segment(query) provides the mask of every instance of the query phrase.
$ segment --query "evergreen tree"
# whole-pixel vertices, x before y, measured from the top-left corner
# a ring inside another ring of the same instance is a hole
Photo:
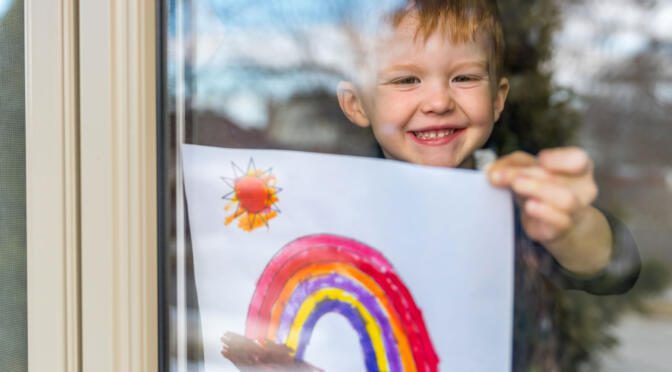
[[[569,106],[573,97],[570,91],[556,86],[552,80],[552,72],[548,67],[548,62],[552,56],[553,46],[552,42],[554,33],[561,24],[561,15],[560,0],[499,0],[499,6],[504,25],[506,44],[506,51],[504,59],[504,71],[510,82],[511,88],[506,107],[499,122],[495,127],[490,143],[501,155],[516,150],[522,150],[536,154],[540,149],[565,145],[573,138],[579,123],[579,114]]]

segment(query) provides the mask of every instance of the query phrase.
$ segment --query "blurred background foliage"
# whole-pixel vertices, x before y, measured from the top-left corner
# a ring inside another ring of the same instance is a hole
[[[509,78],[511,86],[506,108],[499,123],[495,128],[489,144],[501,155],[517,150],[536,153],[543,148],[562,146],[568,144],[575,136],[580,123],[580,115],[571,105],[574,95],[568,89],[557,86],[553,80],[553,72],[548,66],[548,62],[553,56],[553,36],[562,24],[561,1],[555,0],[499,0],[499,5],[504,27],[506,43],[506,52],[504,60],[505,73]]]

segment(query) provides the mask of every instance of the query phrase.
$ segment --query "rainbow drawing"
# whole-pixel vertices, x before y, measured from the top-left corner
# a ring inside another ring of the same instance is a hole
[[[278,252],[266,267],[259,280],[249,308],[246,327],[246,337],[258,340],[269,340],[286,345],[295,351],[295,358],[302,360],[315,326],[321,317],[329,313],[337,313],[346,318],[358,335],[367,371],[437,371],[439,361],[424,323],[421,311],[416,305],[409,291],[396,273],[393,267],[380,252],[360,242],[334,235],[314,235],[301,238],[290,243]]]

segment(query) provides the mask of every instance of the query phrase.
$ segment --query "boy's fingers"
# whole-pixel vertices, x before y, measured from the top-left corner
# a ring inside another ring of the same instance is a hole
[[[541,151],[538,157],[540,165],[554,172],[563,173],[571,175],[580,175],[591,171],[593,166],[592,161],[586,152],[582,149],[575,147],[565,147],[563,148],[549,149]]]
[[[515,193],[525,198],[531,198],[536,199],[552,206],[557,209],[566,213],[570,214],[582,207],[582,203],[571,190],[565,186],[535,178],[525,177],[518,177],[512,183],[512,188]]]
[[[556,178],[547,170],[540,166],[536,165],[535,166],[521,167],[516,168],[515,173],[516,177],[513,181],[518,178],[523,177],[533,178],[542,181],[551,181]]]
[[[537,160],[534,156],[528,153],[521,151],[516,151],[512,153],[504,156],[493,162],[491,168],[515,166],[527,166],[536,164]]]
[[[521,151],[517,151],[499,159],[487,168],[486,172],[491,183],[496,186],[503,187],[509,186],[512,180],[516,178],[519,172],[526,167],[534,166],[537,162],[535,157],[527,153]]]
[[[570,216],[548,204],[535,199],[529,199],[525,202],[524,209],[524,213],[535,222],[532,231],[527,231],[530,237],[541,242],[548,242],[556,239],[570,229],[572,224],[572,220]]]

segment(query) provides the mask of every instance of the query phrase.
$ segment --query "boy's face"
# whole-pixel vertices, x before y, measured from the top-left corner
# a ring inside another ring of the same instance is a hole
[[[342,83],[339,90],[339,103],[350,120],[361,126],[372,126],[373,132],[386,157],[418,164],[451,167],[463,166],[471,159],[471,155],[485,143],[491,133],[493,125],[502,111],[508,90],[508,82],[504,79],[498,82],[491,81],[489,74],[489,55],[486,43],[472,42],[454,44],[450,38],[435,32],[426,39],[416,35],[417,19],[407,15],[394,30],[381,41],[377,56],[374,81],[357,88],[348,83]]]

